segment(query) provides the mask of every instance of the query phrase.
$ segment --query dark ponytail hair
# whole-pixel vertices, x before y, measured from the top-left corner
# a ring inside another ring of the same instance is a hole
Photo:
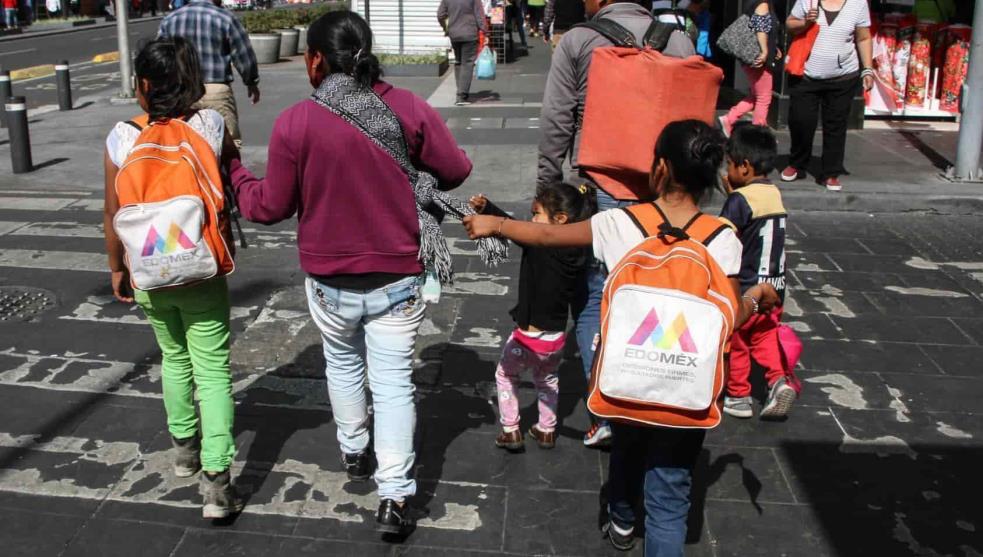
[[[683,120],[670,123],[663,130],[656,145],[655,156],[655,165],[661,159],[666,161],[670,175],[671,187],[684,191],[698,203],[711,190],[719,187],[719,171],[724,158],[726,139],[722,132],[699,120]]]
[[[592,186],[586,185],[576,186],[560,182],[559,183],[543,184],[539,185],[534,198],[547,213],[551,220],[557,213],[565,213],[568,217],[568,223],[573,223],[589,219],[596,211],[596,192]]]
[[[321,54],[328,64],[330,73],[342,73],[352,76],[363,86],[370,87],[381,78],[382,72],[378,59],[372,52],[372,31],[364,19],[355,12],[347,11],[332,11],[318,18],[308,29],[308,49]]]
[[[205,91],[198,54],[190,42],[180,37],[153,39],[141,49],[135,60],[135,72],[138,86],[142,86],[142,79],[150,83],[146,91],[142,91],[147,102],[147,110],[151,121],[184,117],[191,113],[193,105],[203,97]]]

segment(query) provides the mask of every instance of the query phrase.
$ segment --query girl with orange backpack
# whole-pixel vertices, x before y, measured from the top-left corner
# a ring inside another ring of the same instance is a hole
[[[772,285],[760,284],[740,294],[741,243],[731,228],[700,212],[699,202],[718,182],[717,172],[724,158],[724,138],[721,132],[698,120],[682,120],[666,125],[655,147],[655,161],[650,178],[650,201],[625,210],[602,211],[587,221],[564,225],[546,225],[481,215],[463,219],[471,238],[501,236],[525,245],[549,247],[593,246],[595,256],[612,272],[605,287],[602,309],[602,333],[592,376],[589,409],[607,408],[614,432],[609,471],[609,520],[603,529],[614,546],[625,551],[634,546],[634,502],[643,491],[646,514],[645,556],[683,556],[692,472],[707,430],[720,423],[721,368],[729,332],[756,313],[769,311],[780,301]],[[633,264],[635,276],[678,278],[673,270],[693,272],[703,268],[703,286],[721,290],[706,297],[718,301],[725,324],[713,329],[694,304],[706,306],[706,301],[682,290],[685,283],[692,288],[698,280],[630,285],[626,293],[642,311],[640,323],[618,318],[633,313],[633,308],[618,303],[623,288],[616,289],[622,268]],[[651,392],[630,393],[621,399],[603,393],[607,374],[619,379],[615,372],[622,372],[619,388],[626,388],[625,375],[635,376],[634,384],[651,383],[669,388],[654,391],[657,396],[681,399],[677,406],[649,404]],[[701,395],[706,408],[696,409],[679,395]],[[678,302],[673,312],[663,311],[671,297]],[[672,269],[664,275],[645,274],[660,267]],[[626,332],[623,345],[613,347],[617,334]],[[606,352],[615,355],[617,365],[607,366]],[[656,309],[652,301],[664,304]]]
[[[231,479],[230,467],[234,453],[232,392],[229,355],[230,333],[230,304],[225,276],[234,270],[232,239],[219,165],[235,151],[220,115],[213,110],[196,110],[192,107],[204,93],[199,61],[193,46],[181,38],[153,40],[142,49],[135,61],[137,101],[146,114],[115,125],[106,139],[104,227],[114,296],[122,302],[139,304],[153,328],[162,355],[161,378],[168,427],[175,452],[174,475],[189,478],[202,469],[203,518],[223,518],[243,508]],[[199,399],[200,419],[195,412],[195,393]]]

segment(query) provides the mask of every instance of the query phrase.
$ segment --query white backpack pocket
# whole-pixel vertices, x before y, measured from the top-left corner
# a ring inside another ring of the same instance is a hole
[[[133,284],[137,289],[148,290],[181,285],[210,278],[217,274],[217,262],[202,234],[206,212],[202,199],[196,196],[184,195],[160,202],[133,204],[122,207],[115,216],[113,225],[126,251],[128,266]]]
[[[606,334],[599,368],[598,387],[604,395],[621,400],[697,411],[707,409],[714,401],[714,380],[719,359],[724,317],[717,306],[707,300],[676,290],[627,285],[616,290],[609,306]]]

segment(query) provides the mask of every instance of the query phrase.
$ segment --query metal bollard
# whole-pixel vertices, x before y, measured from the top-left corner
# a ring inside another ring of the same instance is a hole
[[[12,90],[10,76],[10,72],[6,70],[2,70],[0,73],[0,127],[7,127],[6,120],[6,115],[4,105],[7,99],[12,96]]]
[[[7,117],[12,169],[15,174],[27,173],[33,170],[26,104],[26,99],[22,96],[16,96],[7,98],[5,105],[5,109]]]
[[[59,107],[59,111],[67,111],[72,110],[72,96],[71,87],[69,66],[67,61],[63,61],[55,65],[56,79]]]

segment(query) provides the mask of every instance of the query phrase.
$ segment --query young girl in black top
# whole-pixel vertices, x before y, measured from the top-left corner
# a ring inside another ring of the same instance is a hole
[[[573,297],[579,274],[583,271],[587,253],[584,248],[548,248],[523,246],[520,273],[518,303],[510,312],[517,326],[505,344],[502,357],[496,372],[500,418],[503,430],[496,439],[496,446],[512,451],[523,449],[523,435],[519,428],[519,409],[516,391],[520,373],[526,368],[531,371],[538,395],[539,421],[530,430],[529,434],[543,450],[555,447],[556,412],[558,396],[558,368],[561,363],[569,305]],[[593,212],[593,196],[586,186],[577,187],[561,183],[538,187],[532,206],[532,222],[547,224],[567,224],[588,219]],[[471,199],[472,206],[480,213],[508,216],[479,194]]]

